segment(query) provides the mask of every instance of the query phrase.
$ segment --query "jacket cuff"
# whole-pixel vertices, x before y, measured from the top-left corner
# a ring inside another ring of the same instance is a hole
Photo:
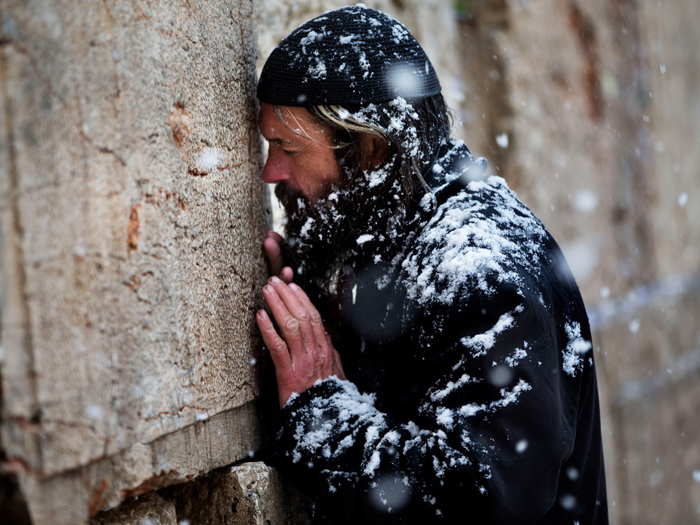
[[[297,410],[304,407],[317,397],[326,398],[349,388],[356,389],[355,385],[347,380],[340,379],[334,375],[316,381],[313,385],[301,393],[293,393],[281,408],[281,412],[283,417],[293,416]]]

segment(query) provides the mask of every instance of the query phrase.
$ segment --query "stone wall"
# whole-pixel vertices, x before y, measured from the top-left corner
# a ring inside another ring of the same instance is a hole
[[[264,229],[262,188],[257,179],[260,158],[254,111],[255,43],[251,1],[57,2],[2,0],[0,45],[0,209],[3,224],[2,443],[6,456],[5,469],[16,472],[35,524],[84,523],[88,516],[128,498],[247,458],[260,441],[254,403],[259,391],[252,362],[258,345],[253,335],[252,313],[265,270],[258,244]]]

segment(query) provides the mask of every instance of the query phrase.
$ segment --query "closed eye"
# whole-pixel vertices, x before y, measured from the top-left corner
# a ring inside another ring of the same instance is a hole
[[[288,147],[282,147],[287,144],[278,139],[273,139],[269,141],[271,147],[278,148],[286,155],[292,156],[300,152],[302,150],[295,149],[291,149]]]

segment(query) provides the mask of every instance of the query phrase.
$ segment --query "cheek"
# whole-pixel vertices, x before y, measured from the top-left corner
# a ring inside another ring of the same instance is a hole
[[[340,180],[340,167],[331,149],[330,154],[326,151],[323,155],[316,155],[312,162],[308,162],[305,168],[307,174],[313,174],[313,179],[320,182],[331,183],[336,182]]]
[[[293,179],[303,186],[314,186],[325,182],[334,180],[337,172],[334,166],[317,157],[296,157],[292,162],[293,168],[292,167]]]
[[[302,153],[288,158],[290,166],[290,182],[292,186],[300,191],[309,198],[315,199],[323,195],[328,185],[339,182],[341,178],[341,171],[333,150],[327,147],[319,147],[312,149],[308,149]]]

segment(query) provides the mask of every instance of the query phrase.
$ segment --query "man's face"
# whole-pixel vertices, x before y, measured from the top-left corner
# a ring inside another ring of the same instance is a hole
[[[332,184],[338,183],[341,178],[341,169],[336,158],[330,131],[315,120],[304,107],[275,106],[262,102],[258,120],[260,131],[269,144],[268,156],[262,174],[262,180],[267,183],[282,183],[285,192],[291,195],[301,195],[311,202],[325,196]]]

